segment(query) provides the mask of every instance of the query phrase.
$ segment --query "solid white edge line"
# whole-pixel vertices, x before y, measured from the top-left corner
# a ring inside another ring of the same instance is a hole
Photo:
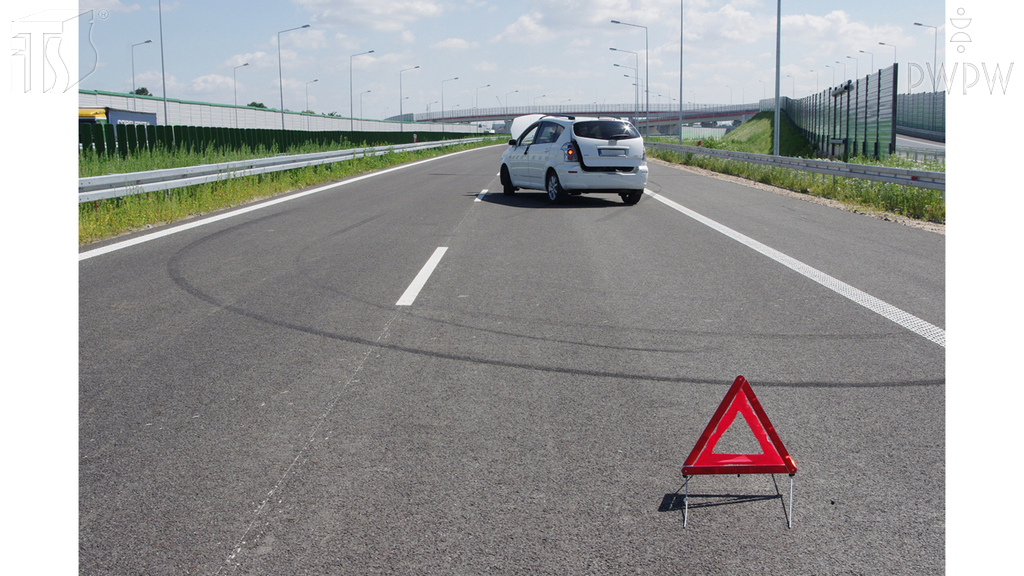
[[[673,209],[741,243],[835,292],[859,304],[901,326],[945,348],[945,330],[935,326],[883,301],[740,233],[683,206],[646,188],[645,193]]]
[[[202,226],[236,216],[338,187],[343,186],[377,176],[404,169],[441,159],[482,149],[480,147],[467,150],[459,151],[362,175],[335,183],[238,209],[226,213],[195,221],[131,239],[115,243],[99,248],[79,253],[79,262],[98,256]]]
[[[447,250],[447,247],[438,247],[429,259],[397,302],[395,306],[408,306],[413,303]]]

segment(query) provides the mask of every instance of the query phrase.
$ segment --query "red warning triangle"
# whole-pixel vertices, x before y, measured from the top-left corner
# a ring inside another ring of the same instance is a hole
[[[786,473],[792,475],[797,471],[795,462],[789,455],[748,383],[743,376],[738,376],[731,387],[682,467],[682,474],[686,476],[702,474],[763,474]],[[714,449],[722,435],[736,420],[737,414],[741,414],[760,445],[762,454],[715,454]]]

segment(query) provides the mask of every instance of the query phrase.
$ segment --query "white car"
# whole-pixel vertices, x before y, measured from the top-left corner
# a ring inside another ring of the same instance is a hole
[[[559,202],[567,196],[588,193],[618,193],[626,205],[634,205],[640,200],[647,182],[648,172],[644,142],[637,130],[626,121],[615,118],[531,115],[515,118],[512,124],[513,139],[509,141],[509,148],[503,153],[499,175],[504,194],[509,195],[520,189],[545,190],[551,202]]]

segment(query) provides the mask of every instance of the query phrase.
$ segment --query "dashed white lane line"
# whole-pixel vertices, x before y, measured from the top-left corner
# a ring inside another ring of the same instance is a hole
[[[797,260],[704,216],[652,191],[644,189],[646,194],[679,212],[745,245],[835,292],[855,302],[909,330],[945,348],[945,330],[929,323]]]
[[[481,202],[488,192],[488,189],[483,189],[477,196],[475,199],[475,202]]]
[[[395,306],[408,306],[413,303],[447,250],[447,247],[438,247],[397,302]]]

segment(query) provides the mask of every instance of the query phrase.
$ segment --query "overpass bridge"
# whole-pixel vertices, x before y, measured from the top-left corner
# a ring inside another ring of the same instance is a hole
[[[390,117],[385,121],[438,124],[492,123],[503,122],[507,130],[513,118],[529,114],[540,114],[629,118],[639,128],[644,127],[649,119],[652,132],[663,134],[678,134],[679,125],[699,125],[703,123],[745,121],[762,110],[759,103],[728,105],[684,105],[682,112],[677,104],[652,104],[649,113],[630,104],[594,104],[575,105],[543,105],[483,108],[456,108],[442,111],[401,115]]]

